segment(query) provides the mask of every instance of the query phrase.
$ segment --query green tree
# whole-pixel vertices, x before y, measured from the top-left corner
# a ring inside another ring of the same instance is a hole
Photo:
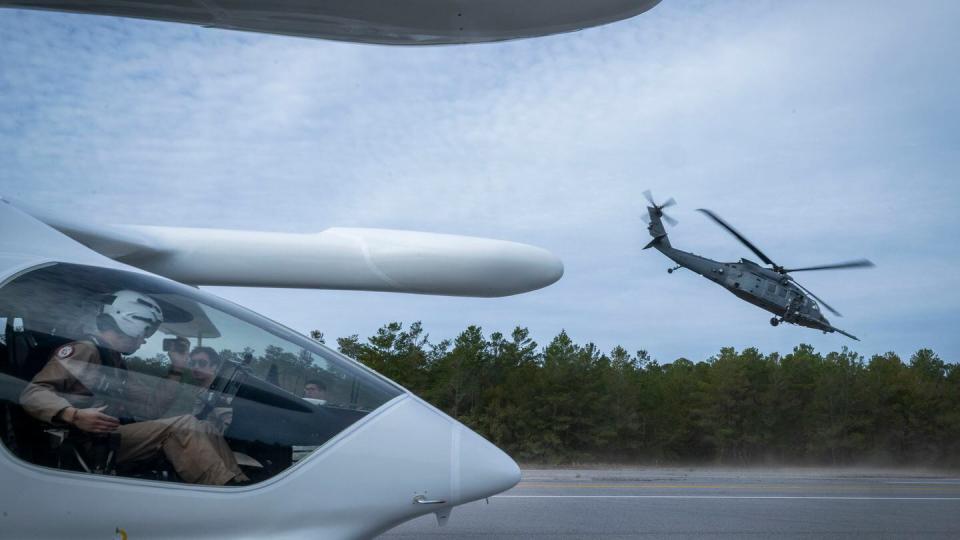
[[[786,355],[724,348],[715,356],[700,362],[683,358],[661,365],[642,350],[632,355],[620,346],[603,355],[593,343],[577,344],[563,330],[542,349],[530,337],[529,329],[517,326],[508,337],[496,331],[486,339],[480,326],[469,326],[452,340],[431,344],[419,321],[408,327],[396,322],[385,325],[364,341],[355,335],[337,340],[340,351],[393,379],[473,428],[522,461],[567,462],[593,460],[641,462],[804,463],[845,464],[863,461],[960,465],[960,366],[943,361],[930,349],[919,349],[905,365],[895,353],[872,356],[868,362],[850,349],[821,354],[808,345],[799,345]],[[281,366],[278,377],[317,370],[310,354],[268,347],[254,363],[259,373],[272,366]],[[150,369],[149,361],[137,359],[144,369]]]

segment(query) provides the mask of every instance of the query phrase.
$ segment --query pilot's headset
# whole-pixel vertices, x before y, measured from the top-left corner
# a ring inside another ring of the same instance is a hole
[[[147,295],[131,290],[121,290],[104,297],[100,310],[100,316],[109,317],[119,331],[128,336],[135,338],[141,337],[145,339],[150,337],[156,332],[163,320],[162,310],[157,302]]]

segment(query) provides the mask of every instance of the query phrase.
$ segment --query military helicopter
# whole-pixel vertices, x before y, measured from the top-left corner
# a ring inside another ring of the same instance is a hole
[[[820,330],[826,333],[836,332],[858,341],[857,337],[833,326],[820,311],[820,305],[838,317],[842,315],[813,293],[798,283],[790,274],[794,272],[819,270],[873,267],[873,262],[863,259],[834,264],[795,268],[786,268],[775,263],[734,228],[710,210],[697,209],[735,237],[771,268],[767,268],[742,257],[739,262],[719,262],[674,248],[670,243],[663,222],[675,226],[677,221],[664,213],[664,209],[677,204],[673,197],[661,204],[656,204],[649,189],[643,193],[650,205],[646,208],[649,218],[648,231],[653,238],[643,249],[653,247],[678,264],[667,271],[672,274],[677,269],[686,268],[722,286],[740,298],[774,314],[769,323],[774,327],[785,322]]]

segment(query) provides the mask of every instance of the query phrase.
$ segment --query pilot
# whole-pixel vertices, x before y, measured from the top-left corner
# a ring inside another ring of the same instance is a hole
[[[319,400],[325,403],[327,386],[321,381],[313,379],[315,380],[308,380],[304,386],[304,397],[307,398]]]
[[[83,339],[60,346],[20,395],[20,401],[26,412],[39,420],[57,425],[68,425],[91,434],[120,433],[117,463],[137,461],[163,452],[181,478],[190,483],[218,485],[247,483],[248,479],[240,470],[230,449],[220,433],[192,415],[159,418],[177,396],[187,358],[184,352],[170,351],[171,367],[164,379],[152,378],[149,385],[130,375],[122,355],[134,353],[158,328],[163,320],[162,310],[151,297],[132,290],[121,290],[106,298],[96,319],[96,331]]]

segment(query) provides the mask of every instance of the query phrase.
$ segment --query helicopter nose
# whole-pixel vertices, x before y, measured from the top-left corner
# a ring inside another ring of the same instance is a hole
[[[517,464],[504,452],[477,434],[461,427],[459,449],[459,478],[453,478],[454,490],[459,485],[459,496],[455,493],[454,498],[459,499],[460,503],[476,500],[510,489],[520,481],[520,470]]]

